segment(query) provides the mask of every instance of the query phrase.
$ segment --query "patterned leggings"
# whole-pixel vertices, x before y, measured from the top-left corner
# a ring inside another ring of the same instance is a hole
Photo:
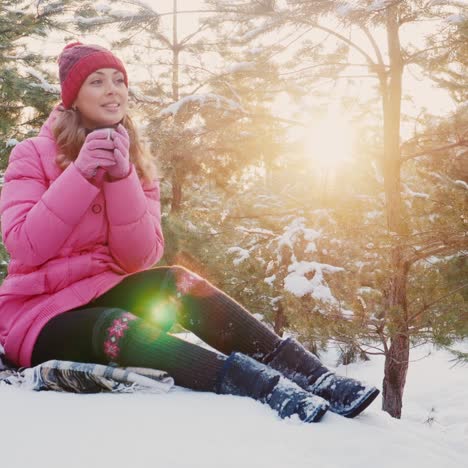
[[[34,347],[32,359],[33,365],[52,359],[105,363],[113,362],[122,365],[127,365],[158,368],[171,374],[178,385],[199,390],[213,390],[214,381],[223,363],[223,356],[237,351],[254,357],[260,360],[275,349],[281,339],[239,304],[200,276],[180,266],[159,267],[130,275],[115,287],[84,306],[62,314],[48,322],[41,332]],[[194,333],[220,354],[179,339],[167,333],[175,322]]]

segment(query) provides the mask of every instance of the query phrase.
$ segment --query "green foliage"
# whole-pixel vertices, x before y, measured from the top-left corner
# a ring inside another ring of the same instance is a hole
[[[54,18],[62,10],[50,2],[44,2],[38,9],[34,8],[34,2],[1,0],[0,6],[0,169],[4,169],[12,144],[6,145],[7,141],[21,140],[36,133],[50,111],[53,102],[57,100],[58,89],[48,85],[45,81],[41,83],[41,77],[46,81],[48,75],[40,69],[43,60],[41,56],[28,51],[28,41],[38,37],[44,37],[49,29],[55,26]],[[60,2],[62,7],[68,2]]]

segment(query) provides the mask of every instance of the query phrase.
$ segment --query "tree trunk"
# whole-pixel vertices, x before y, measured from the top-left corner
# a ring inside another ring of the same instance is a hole
[[[282,304],[280,303],[282,302],[278,303],[278,308],[276,312],[275,311],[274,322],[274,330],[277,335],[281,337],[283,336],[284,328],[285,328],[287,324],[287,320]]]
[[[382,409],[395,418],[401,417],[403,395],[409,363],[409,337],[406,293],[407,277],[408,268],[401,257],[401,250],[398,246],[392,253],[392,263],[397,264],[397,269],[393,273],[390,279],[390,287],[388,300],[389,308],[389,315],[388,320],[395,330],[395,334],[390,338],[390,346],[386,355],[384,371],[383,390],[383,402]]]
[[[399,38],[398,11],[398,5],[387,8],[386,24],[390,67],[387,76],[383,76],[382,88],[384,124],[384,153],[383,168],[388,230],[396,235],[390,258],[391,264],[388,281],[387,314],[387,322],[393,333],[390,342],[390,346],[386,354],[385,371],[383,383],[383,409],[396,418],[401,418],[402,400],[408,367],[409,349],[408,322],[406,298],[407,267],[404,258],[404,248],[401,244],[401,239],[406,231],[404,220],[402,214],[402,205],[400,185],[400,125],[403,63]]]
[[[179,99],[179,48],[178,39],[177,16],[178,13],[177,8],[177,0],[173,0],[173,36],[172,51],[173,55],[172,70],[172,97],[174,102],[177,102]]]
[[[178,9],[177,0],[173,0],[173,25],[172,52],[173,56],[172,61],[172,96],[173,102],[177,102],[179,99],[179,52],[177,19],[178,13]],[[176,166],[172,179],[172,191],[171,214],[180,211],[182,200],[182,185],[180,172],[180,168]]]
[[[175,213],[179,211],[180,211],[181,206],[182,202],[182,184],[178,179],[177,174],[174,174],[172,180],[172,196],[171,209],[171,213]]]

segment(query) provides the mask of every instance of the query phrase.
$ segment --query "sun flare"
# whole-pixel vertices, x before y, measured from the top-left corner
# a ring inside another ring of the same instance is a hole
[[[303,143],[304,153],[311,161],[314,167],[322,170],[326,172],[336,172],[343,163],[351,159],[353,140],[353,130],[349,121],[338,112],[329,113],[323,120],[316,121],[311,124],[304,138]]]

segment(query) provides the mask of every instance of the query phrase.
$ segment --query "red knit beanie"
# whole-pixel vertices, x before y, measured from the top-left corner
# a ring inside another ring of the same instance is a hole
[[[90,74],[99,69],[104,68],[113,68],[123,72],[125,84],[128,88],[128,77],[124,66],[122,62],[108,50],[103,47],[96,45],[85,45],[79,42],[66,45],[58,59],[62,101],[65,108],[70,108],[75,100],[80,89],[83,83]]]

